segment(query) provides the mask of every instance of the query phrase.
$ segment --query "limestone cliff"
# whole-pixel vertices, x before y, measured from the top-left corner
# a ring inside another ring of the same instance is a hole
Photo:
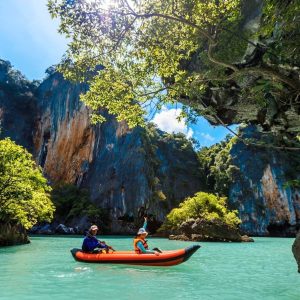
[[[89,111],[79,100],[80,93],[86,90],[87,86],[83,84],[73,84],[67,81],[58,73],[52,73],[36,88],[29,90],[24,107],[19,108],[18,104],[23,100],[23,95],[27,90],[22,91],[22,95],[18,98],[6,93],[1,99],[3,136],[10,136],[20,144],[28,148],[33,154],[38,164],[42,166],[44,173],[52,184],[61,183],[70,183],[89,190],[93,202],[108,211],[113,223],[114,232],[129,231],[121,226],[119,219],[134,220],[145,213],[154,215],[156,220],[162,221],[169,209],[186,197],[193,194],[201,188],[196,154],[189,143],[184,144],[185,139],[173,137],[154,128],[137,128],[131,131],[125,123],[118,123],[115,118],[106,114],[107,122],[100,125],[91,126],[89,115]],[[4,92],[8,89],[16,90],[6,78],[12,70],[10,65],[2,60],[1,83],[1,88]],[[30,84],[24,79],[26,87]]]
[[[230,153],[233,159],[233,163],[239,168],[239,172],[230,187],[230,193],[229,198],[231,206],[238,209],[240,217],[242,221],[241,227],[245,232],[254,235],[281,235],[294,236],[300,221],[300,190],[295,187],[285,185],[289,180],[299,178],[300,170],[300,155],[297,153],[292,153],[265,148],[261,148],[253,146],[245,146],[243,142],[238,142],[233,145]],[[253,125],[244,129],[243,134],[243,138],[262,139],[261,135]]]
[[[36,108],[36,102],[35,93],[38,83],[30,82],[18,71],[14,70],[9,62],[0,60],[0,131],[3,130],[3,135],[11,137],[16,143],[22,145],[32,152],[33,150],[33,143],[32,138],[34,127]]]

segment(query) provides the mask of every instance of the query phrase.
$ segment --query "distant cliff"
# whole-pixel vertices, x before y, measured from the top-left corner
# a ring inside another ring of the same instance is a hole
[[[285,235],[290,236],[294,236],[300,224],[300,189],[287,184],[289,181],[300,178],[300,153],[285,151],[278,151],[271,148],[264,147],[246,146],[241,142],[236,142],[232,147],[230,153],[234,163],[239,169],[238,174],[230,187],[229,200],[230,205],[239,210],[239,215],[242,221],[241,229],[248,233],[256,235],[265,235],[280,236]],[[243,129],[242,134],[245,139],[250,138],[254,141],[274,138],[269,135],[262,136],[254,127],[248,127]]]
[[[0,127],[2,131],[2,136],[9,136],[18,144],[22,145],[32,152],[33,150],[33,141],[32,137],[34,132],[36,114],[37,110],[36,106],[37,102],[35,95],[36,90],[39,83],[30,82],[18,71],[14,70],[9,62],[0,60]]]
[[[212,193],[217,193],[224,196],[228,196],[228,202],[229,208],[238,210],[241,223],[240,227],[245,234],[264,236],[294,236],[300,224],[300,153],[293,151],[285,151],[272,148],[273,141],[276,137],[274,135],[262,132],[258,126],[240,126],[239,133],[243,140],[229,136],[225,140],[210,147],[203,147],[198,153],[201,175],[205,191]]]
[[[130,130],[124,122],[118,123],[115,118],[106,114],[107,122],[103,124],[92,126],[89,119],[89,111],[79,100],[80,93],[86,90],[87,86],[83,84],[73,84],[67,81],[58,73],[52,73],[37,87],[22,78],[21,87],[15,88],[19,81],[13,79],[21,74],[13,71],[8,63],[0,60],[0,78],[1,84],[0,105],[2,113],[1,117],[3,130],[2,136],[10,136],[18,143],[29,149],[33,154],[38,164],[42,166],[44,173],[52,184],[59,183],[71,183],[88,189],[93,202],[108,211],[114,224],[112,231],[126,231],[117,220],[122,219],[129,219],[133,220],[144,213],[153,214],[158,221],[162,221],[166,213],[188,195],[192,195],[200,189],[201,185],[196,154],[186,139],[179,135],[169,135],[152,127]]]

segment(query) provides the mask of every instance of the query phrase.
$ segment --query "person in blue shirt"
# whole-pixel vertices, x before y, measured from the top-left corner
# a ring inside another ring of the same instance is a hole
[[[159,255],[159,254],[161,251],[160,250],[156,248],[150,251],[146,240],[144,239],[147,237],[148,233],[146,230],[147,224],[147,217],[144,217],[144,223],[143,227],[139,229],[137,235],[134,240],[134,249],[137,254],[152,254]]]
[[[97,231],[98,233],[98,228],[96,225],[92,225],[86,235],[83,241],[82,248],[82,249],[84,252],[95,253],[101,252],[103,250],[108,253],[111,248],[114,252],[114,249],[113,248],[107,245],[106,244],[104,241],[99,241],[96,237]]]

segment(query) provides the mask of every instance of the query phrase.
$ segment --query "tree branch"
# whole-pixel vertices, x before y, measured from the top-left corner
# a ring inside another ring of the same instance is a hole
[[[161,88],[157,90],[142,94],[137,94],[137,97],[142,97],[150,95],[155,95],[165,90],[169,89],[169,86],[168,86]]]
[[[216,47],[217,43],[215,42],[213,43],[209,42],[208,55],[209,60],[214,63],[223,67],[228,68],[236,72],[238,71],[238,68],[231,64],[223,63],[225,62],[220,61],[212,56],[212,52],[215,47]]]
[[[197,29],[198,29],[201,34],[209,40],[209,41],[214,42],[214,40],[211,35],[200,26],[194,23],[189,21],[184,18],[177,16],[176,17],[174,16],[158,13],[144,13],[140,14],[135,12],[129,5],[129,12],[125,14],[126,13],[115,11],[114,12],[114,13],[125,16],[126,15],[132,15],[136,17],[137,18],[144,18],[146,19],[154,17],[159,17],[165,19],[167,19],[185,24]]]

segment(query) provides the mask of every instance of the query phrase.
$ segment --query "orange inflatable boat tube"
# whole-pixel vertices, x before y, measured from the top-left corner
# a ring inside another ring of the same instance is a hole
[[[168,266],[177,265],[186,261],[200,248],[200,245],[193,245],[182,249],[176,250],[164,251],[158,255],[152,254],[138,254],[133,251],[117,251],[110,253],[104,253],[94,254],[82,252],[82,249],[72,249],[71,252],[75,260],[82,262],[92,263],[96,263],[125,264],[135,265],[156,266]]]

